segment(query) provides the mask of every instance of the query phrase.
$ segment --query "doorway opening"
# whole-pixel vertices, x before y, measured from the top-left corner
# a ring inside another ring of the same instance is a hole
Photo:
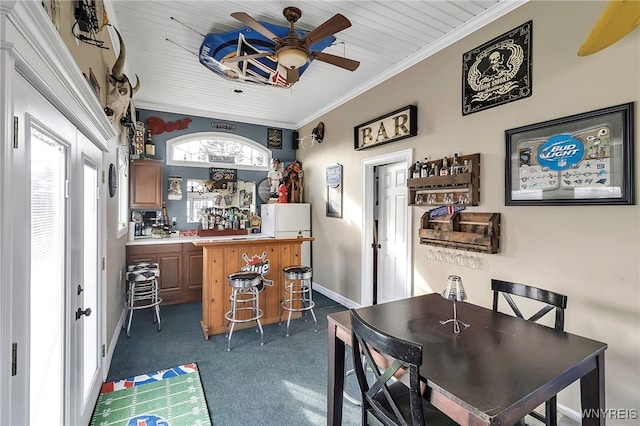
[[[383,267],[382,256],[375,252],[384,248],[381,231],[385,225],[380,220],[387,220],[376,212],[376,201],[383,202],[378,199],[378,189],[385,184],[382,180],[376,181],[376,172],[385,167],[396,166],[404,170],[404,182],[406,186],[406,172],[413,159],[413,153],[411,149],[407,149],[362,160],[361,170],[362,176],[362,222],[363,226],[361,241],[361,306],[369,306],[375,303],[380,303],[379,290],[384,284],[385,277],[379,274],[379,269]],[[399,218],[404,225],[394,229],[399,236],[396,242],[401,242],[404,255],[401,262],[393,268],[401,278],[401,292],[405,298],[413,294],[412,241],[412,211],[405,198],[404,202],[406,207]],[[382,247],[378,248],[379,243]]]

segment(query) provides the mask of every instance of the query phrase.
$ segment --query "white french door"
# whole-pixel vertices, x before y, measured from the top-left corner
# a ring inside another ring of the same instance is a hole
[[[101,383],[100,325],[99,316],[99,296],[101,271],[100,229],[101,217],[100,200],[101,151],[80,133],[77,142],[78,156],[75,166],[77,170],[77,180],[74,186],[80,199],[75,199],[74,206],[78,206],[72,213],[78,216],[76,230],[81,232],[77,239],[80,244],[78,256],[71,255],[79,260],[79,267],[75,269],[77,276],[71,287],[76,290],[72,295],[73,322],[71,328],[72,340],[77,343],[71,358],[76,359],[78,368],[75,368],[74,382],[70,390],[71,400],[75,403],[71,410],[71,415],[75,417],[72,424],[88,424],[90,420]]]
[[[409,297],[406,270],[407,270],[407,208],[408,210],[406,181],[407,168],[405,162],[388,165],[378,166],[378,244],[377,293],[376,297],[377,303],[383,303]]]
[[[23,237],[24,242],[15,241],[16,249],[26,255],[25,260],[16,255],[16,261],[12,321],[18,361],[12,384],[11,405],[16,408],[11,417],[14,424],[88,425],[99,389],[102,375],[101,332],[104,319],[101,308],[102,258],[101,230],[103,202],[100,198],[102,167],[102,152],[92,143],[20,75],[15,73],[13,88],[15,92],[14,114],[18,121],[18,147],[15,152],[12,165],[16,171],[16,202],[13,220],[15,236]]]

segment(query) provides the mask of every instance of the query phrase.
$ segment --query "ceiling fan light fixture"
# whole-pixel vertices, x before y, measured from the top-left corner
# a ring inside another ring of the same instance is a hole
[[[295,47],[290,47],[288,48],[284,48],[277,52],[278,63],[288,69],[297,69],[305,65],[307,61],[308,57],[307,52],[303,50],[299,49]]]

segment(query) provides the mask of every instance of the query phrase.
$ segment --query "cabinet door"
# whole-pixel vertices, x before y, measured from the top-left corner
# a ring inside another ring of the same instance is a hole
[[[160,209],[162,205],[162,162],[150,160],[131,161],[130,168],[131,173],[130,184],[130,205],[132,208],[155,209]]]
[[[183,257],[184,259],[184,264],[185,272],[183,282],[183,289],[186,291],[193,290],[200,294],[202,288],[203,266],[203,255],[201,250],[197,251],[185,252]]]
[[[160,295],[163,299],[163,304],[170,304],[182,302],[182,253],[164,253],[158,255],[158,261],[161,273],[159,281],[160,291]]]

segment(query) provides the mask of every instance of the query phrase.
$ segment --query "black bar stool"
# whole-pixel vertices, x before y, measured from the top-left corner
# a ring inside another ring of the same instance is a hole
[[[285,310],[288,311],[287,328],[286,336],[289,336],[289,329],[292,312],[300,312],[304,313],[310,311],[313,317],[315,325],[314,332],[317,332],[317,320],[313,308],[315,304],[312,297],[312,288],[311,284],[312,272],[312,268],[310,267],[296,265],[284,268],[284,299],[281,304],[281,309],[278,322],[282,323],[282,315]]]
[[[230,300],[230,309],[225,315],[227,322],[227,329],[225,334],[228,338],[228,344],[227,351],[231,350],[230,344],[235,324],[256,321],[258,329],[261,335],[260,345],[264,345],[264,334],[260,319],[263,315],[263,311],[259,306],[259,293],[263,288],[265,284],[262,275],[256,272],[240,272],[228,275],[229,284],[232,289]],[[239,315],[241,311],[249,312],[248,316]]]
[[[128,265],[126,277],[127,281],[127,288],[125,308],[127,310],[126,329],[127,337],[130,337],[130,328],[134,311],[148,308],[152,308],[154,312],[153,321],[157,326],[159,332],[161,329],[160,310],[159,306],[163,299],[159,295],[158,278],[160,275],[160,271],[158,263],[148,263],[144,262],[131,265]]]

